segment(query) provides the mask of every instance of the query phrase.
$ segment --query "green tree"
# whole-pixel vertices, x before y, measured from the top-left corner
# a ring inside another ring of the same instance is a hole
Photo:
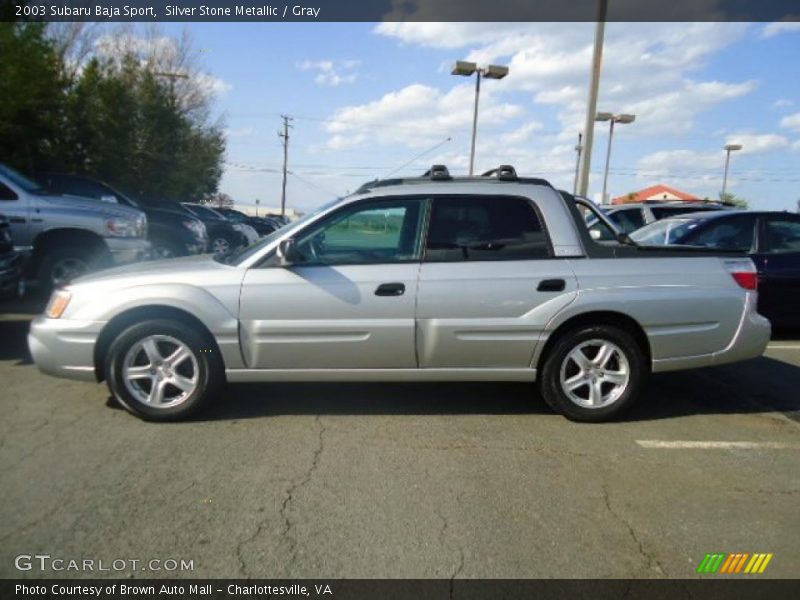
[[[738,207],[738,208],[747,209],[749,205],[749,201],[746,199],[737,196],[731,193],[728,192],[724,193],[719,193],[719,200],[720,202]]]
[[[29,173],[36,169],[47,167],[52,155],[52,145],[61,127],[61,118],[64,99],[64,82],[61,76],[61,66],[52,45],[45,35],[45,25],[40,23],[20,22],[0,22],[0,129],[0,162],[7,163]]]

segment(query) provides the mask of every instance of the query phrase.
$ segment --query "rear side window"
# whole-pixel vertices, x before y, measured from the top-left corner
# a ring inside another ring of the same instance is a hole
[[[428,230],[425,255],[425,260],[429,262],[494,261],[539,259],[551,256],[550,247],[546,233],[536,211],[530,202],[524,198],[507,196],[469,196],[465,197],[434,197]]]
[[[640,228],[645,224],[641,209],[637,208],[634,210],[623,210],[612,212],[607,215],[610,220],[616,225],[617,225],[619,230],[626,233],[630,233]]]
[[[687,206],[676,206],[674,207],[655,207],[651,208],[654,217],[658,220],[678,215],[707,210],[705,207]]]

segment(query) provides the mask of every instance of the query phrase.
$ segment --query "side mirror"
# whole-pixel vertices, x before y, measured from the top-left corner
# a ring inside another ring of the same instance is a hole
[[[281,240],[276,251],[276,256],[278,260],[278,264],[283,267],[289,266],[297,262],[300,257],[296,245],[296,240],[292,238]]]

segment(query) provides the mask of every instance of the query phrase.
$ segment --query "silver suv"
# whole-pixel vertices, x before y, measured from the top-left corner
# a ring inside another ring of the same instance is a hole
[[[637,397],[648,374],[742,360],[762,354],[770,335],[769,322],[755,312],[757,280],[753,263],[745,257],[694,249],[671,250],[597,244],[592,240],[574,199],[559,193],[544,180],[518,177],[511,167],[502,167],[480,178],[452,178],[444,167],[434,167],[421,178],[377,181],[286,226],[226,260],[203,257],[180,258],[115,269],[82,278],[53,295],[45,313],[33,322],[28,345],[39,369],[54,376],[107,381],[114,397],[131,412],[153,421],[183,418],[220,394],[224,382],[276,381],[538,381],[542,396],[557,411],[574,420],[601,421],[616,415]]]

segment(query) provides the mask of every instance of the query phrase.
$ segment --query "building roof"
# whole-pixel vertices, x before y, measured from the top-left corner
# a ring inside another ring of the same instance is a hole
[[[619,204],[641,202],[648,200],[670,200],[699,201],[700,198],[691,194],[663,184],[657,184],[634,193],[632,197],[628,194],[614,198],[611,204]]]

